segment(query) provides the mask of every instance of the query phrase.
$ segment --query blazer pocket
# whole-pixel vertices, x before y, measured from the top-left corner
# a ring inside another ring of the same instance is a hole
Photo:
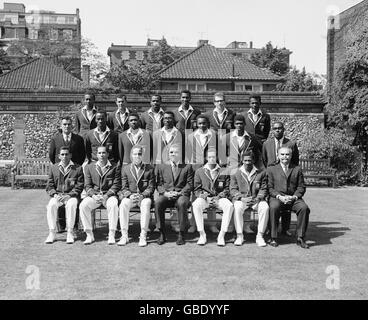
[[[142,181],[142,188],[147,188],[148,186],[148,181],[149,180],[145,179],[140,180]]]
[[[68,185],[73,188],[74,186],[75,188],[76,183],[76,179],[74,178],[68,178],[66,181],[67,185]]]
[[[108,188],[109,186],[110,188],[113,184],[113,179],[112,178],[108,178],[107,181]]]

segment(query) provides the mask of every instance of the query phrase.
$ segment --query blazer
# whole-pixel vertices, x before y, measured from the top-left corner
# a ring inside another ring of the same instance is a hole
[[[302,170],[299,166],[295,166],[290,164],[287,174],[285,174],[280,164],[276,164],[278,165],[268,167],[267,169],[268,187],[270,196],[274,198],[278,195],[286,195],[297,196],[298,198],[302,198],[306,190]]]
[[[244,112],[240,114],[243,115],[245,119],[245,130],[249,133],[255,135],[262,143],[268,138],[271,128],[271,122],[270,115],[266,113],[262,113],[261,117],[257,122],[253,122],[253,118],[249,115],[248,111]]]
[[[201,196],[205,192],[209,193],[210,198],[211,197],[228,198],[229,194],[230,176],[223,174],[225,169],[221,168],[218,173],[214,180],[212,180],[209,170],[203,167],[202,167],[195,171],[194,182],[194,193],[197,198]]]
[[[257,170],[256,174],[252,176],[250,182],[248,179],[241,171],[240,168],[233,174],[235,175],[231,175],[230,188],[230,192],[233,202],[239,201],[244,197],[252,197],[260,201],[266,200],[268,195],[267,184],[267,178],[266,171],[261,171]]]
[[[122,123],[120,117],[118,116],[117,111],[109,113],[108,112],[107,122],[107,126],[108,126],[110,130],[117,132],[119,134],[123,132],[124,131],[129,129],[129,126],[128,117],[126,118],[124,123]]]
[[[109,154],[109,160],[117,163],[119,159],[118,148],[118,134],[113,131],[109,131],[108,135],[104,139],[103,141],[100,141],[97,133],[92,129],[86,134],[85,139],[85,143],[86,155],[89,162],[93,161],[97,161],[97,148],[100,146],[106,146],[108,150]]]
[[[262,159],[265,167],[266,167],[277,164],[279,161],[276,156],[275,138],[268,138],[264,143],[262,147]],[[291,162],[290,163],[295,166],[299,166],[299,151],[296,142],[292,141],[285,137],[284,136],[282,147],[290,147],[292,150]]]
[[[84,109],[82,107],[76,114],[76,121],[77,133],[82,136],[84,137],[88,132],[89,131],[97,127],[97,124],[95,120],[95,116],[97,112],[97,108],[93,108],[93,116],[91,121],[89,121],[89,120]]]
[[[217,134],[213,129],[209,129],[211,135],[206,144],[202,147],[200,140],[196,134],[197,130],[192,133],[186,138],[185,149],[185,162],[190,164],[197,165],[201,166],[207,162],[207,155],[209,148],[213,148],[217,150],[218,143]]]
[[[155,189],[155,180],[154,169],[151,165],[147,165],[143,164],[143,169],[137,177],[136,172],[133,164],[129,164],[124,166],[121,170],[121,178],[122,184],[121,191],[119,191],[119,198],[129,198],[133,194],[137,193],[141,194],[145,198],[153,198],[153,194]]]
[[[199,109],[192,107],[194,111],[190,111],[187,118],[185,118],[183,114],[179,112],[179,108],[178,108],[173,111],[174,113],[174,117],[176,125],[176,128],[182,133],[183,137],[186,129],[190,129],[195,130],[196,128],[196,119],[199,114],[201,114],[201,112]]]
[[[167,143],[163,136],[163,132],[160,130],[158,130],[153,133],[153,149],[152,147],[153,153],[153,165],[166,163],[170,159],[168,158],[169,154],[169,149],[171,145],[179,145],[181,148],[180,157],[182,160],[183,152],[183,141],[181,132],[179,130],[172,136],[172,140]]]
[[[151,133],[153,133],[154,129],[154,125],[153,122],[155,121],[153,117],[148,112],[150,109],[149,110],[141,114],[140,123],[141,121],[141,128],[142,128],[150,132]],[[163,126],[163,114],[162,112],[159,123],[159,128],[162,128]]]
[[[161,164],[156,167],[157,190],[161,196],[166,192],[171,191],[175,191],[179,192],[184,196],[190,197],[190,195],[193,189],[193,176],[194,178],[193,170],[191,165],[179,164],[178,169],[179,173],[175,180],[172,171],[171,164]]]
[[[210,128],[214,130],[216,132],[220,129],[225,129],[227,133],[228,132],[232,129],[234,129],[234,118],[236,113],[233,111],[226,108],[225,114],[223,119],[221,122],[214,111],[215,109],[209,111],[204,114],[204,115],[208,117],[210,121]]]
[[[85,189],[88,197],[97,194],[101,194],[111,196],[116,196],[118,192],[121,188],[121,172],[119,167],[115,163],[111,163],[111,167],[101,176],[96,167],[97,162],[94,162],[85,166]]]
[[[71,136],[71,141],[68,143],[65,142],[62,133],[57,133],[51,138],[49,152],[49,157],[50,161],[54,164],[60,162],[60,160],[58,156],[60,151],[61,147],[65,146],[69,147],[72,156],[71,160],[75,163],[82,165],[86,157],[84,141],[82,137],[76,134],[72,133]]]
[[[51,198],[56,194],[62,193],[74,197],[79,198],[83,190],[84,184],[84,180],[83,171],[82,167],[76,164],[71,165],[68,171],[64,175],[59,169],[59,164],[54,164],[50,169],[50,170],[46,187],[46,191]]]
[[[131,151],[134,145],[141,145],[145,148],[143,156],[143,163],[147,164],[151,163],[152,145],[152,139],[148,131],[142,129],[143,133],[136,144],[128,137],[128,131],[124,131],[123,133],[119,134],[118,141],[118,148],[119,158],[122,165],[131,163]]]

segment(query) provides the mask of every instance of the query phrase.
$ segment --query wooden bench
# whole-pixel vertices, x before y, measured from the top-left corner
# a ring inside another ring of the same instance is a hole
[[[11,171],[12,177],[11,182],[11,186],[14,190],[17,186],[17,181],[22,180],[35,181],[39,180],[43,181],[47,181],[50,168],[52,165],[49,159],[43,158],[36,158],[32,159],[26,159],[16,160],[14,166]]]
[[[320,178],[327,179],[328,183],[328,185],[331,180],[332,182],[332,187],[336,189],[336,169],[331,168],[330,161],[330,159],[301,159],[300,158],[299,163],[301,167],[305,178],[314,178],[318,179]]]

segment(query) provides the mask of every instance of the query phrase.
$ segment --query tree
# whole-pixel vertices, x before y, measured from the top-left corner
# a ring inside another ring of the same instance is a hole
[[[5,51],[1,48],[0,49],[0,74],[1,74],[9,70],[13,67],[13,63],[10,60]]]
[[[284,91],[308,92],[322,91],[324,87],[322,78],[315,75],[306,72],[305,68],[302,69],[302,71],[298,70],[295,66],[284,76],[284,82],[277,85],[277,90]]]
[[[286,74],[289,70],[288,58],[288,54],[285,48],[279,50],[277,47],[273,47],[272,43],[268,42],[261,50],[256,52],[251,55],[250,60],[252,63],[262,68],[267,68],[272,72],[278,75],[282,76]]]

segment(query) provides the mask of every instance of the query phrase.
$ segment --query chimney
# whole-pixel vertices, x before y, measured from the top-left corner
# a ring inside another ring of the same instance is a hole
[[[209,40],[198,40],[197,44],[197,48],[198,47],[204,44],[208,44]]]
[[[88,65],[83,65],[82,68],[82,79],[83,83],[87,86],[89,86],[90,82],[90,66]]]
[[[253,47],[253,41],[250,41],[249,45],[251,50]]]

